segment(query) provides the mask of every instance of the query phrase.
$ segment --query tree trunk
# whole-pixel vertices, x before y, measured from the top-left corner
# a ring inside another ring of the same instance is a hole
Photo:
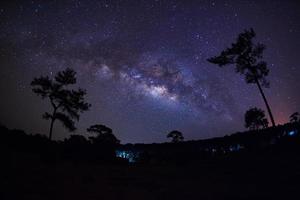
[[[55,121],[55,117],[57,108],[55,107],[53,111],[53,113],[51,119],[50,129],[49,134],[49,140],[53,139],[52,138],[53,126]]]
[[[49,140],[53,139],[52,138],[52,135],[53,127],[55,119],[53,118],[52,117],[51,122],[49,134]]]
[[[262,96],[268,111],[269,116],[273,127],[277,126],[275,124],[275,123],[271,110],[266,98],[264,93],[258,80],[256,80],[256,83]]]

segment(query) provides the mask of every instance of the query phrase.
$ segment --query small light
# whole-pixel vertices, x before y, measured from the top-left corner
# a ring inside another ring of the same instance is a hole
[[[291,131],[287,134],[290,136],[292,136],[296,134],[296,132],[295,131]]]

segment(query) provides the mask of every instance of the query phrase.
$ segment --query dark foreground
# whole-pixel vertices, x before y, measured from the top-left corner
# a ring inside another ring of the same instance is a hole
[[[143,150],[147,153],[141,154],[138,162],[131,164],[120,158],[115,157],[115,145],[106,145],[109,143],[92,143],[78,136],[74,136],[64,141],[51,141],[40,135],[28,135],[21,131],[8,129],[0,126],[0,200],[20,200],[24,199],[33,200],[58,200],[62,199],[81,200],[103,199],[108,200],[166,200],[170,199],[174,200],[213,199],[266,199],[300,199],[300,122],[254,132],[234,134],[230,136],[195,142],[184,142],[176,144],[136,145],[129,145],[132,149],[128,149],[126,145],[118,148],[122,150]],[[245,148],[232,151],[227,151],[236,144]]]
[[[15,159],[11,159],[8,165],[2,165],[1,176],[1,199],[76,199],[80,200],[99,199],[128,199],[132,200],[139,199],[245,199],[299,199],[300,187],[300,157],[294,154],[290,155],[285,152],[272,155],[262,155],[250,156],[246,159],[236,158],[231,157],[220,160],[208,161],[201,163],[158,165],[143,164],[129,165],[86,164],[70,162],[62,163],[46,163],[28,159],[24,160]]]

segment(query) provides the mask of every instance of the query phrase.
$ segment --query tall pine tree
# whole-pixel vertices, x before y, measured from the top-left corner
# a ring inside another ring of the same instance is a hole
[[[66,128],[71,132],[76,130],[75,124],[75,120],[79,120],[80,115],[83,111],[87,111],[91,105],[85,102],[86,91],[80,88],[76,90],[68,88],[76,83],[76,72],[68,67],[66,70],[57,73],[53,80],[46,76],[42,76],[38,78],[34,78],[31,84],[33,92],[40,96],[44,99],[48,99],[51,104],[52,108],[52,113],[46,112],[44,113],[43,118],[51,121],[50,126],[49,135],[49,139],[52,139],[53,126],[55,121],[57,120],[61,121]]]
[[[208,59],[208,61],[221,67],[228,65],[235,65],[235,71],[245,76],[246,82],[250,84],[256,84],[260,92],[266,106],[272,125],[275,126],[275,121],[268,102],[266,97],[263,91],[262,87],[269,87],[269,83],[266,79],[269,73],[269,70],[266,62],[262,60],[262,54],[265,49],[265,45],[258,43],[255,44],[253,41],[256,35],[252,27],[250,30],[246,30],[238,36],[237,41],[231,45],[231,47],[224,50],[217,56]]]

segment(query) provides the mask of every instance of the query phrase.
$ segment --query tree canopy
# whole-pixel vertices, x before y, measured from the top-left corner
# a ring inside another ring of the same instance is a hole
[[[61,121],[64,126],[71,132],[76,130],[75,124],[75,120],[79,122],[80,115],[83,111],[87,111],[91,105],[85,101],[86,91],[80,88],[77,89],[77,90],[69,88],[68,87],[76,84],[76,72],[69,68],[68,68],[63,71],[58,72],[53,80],[48,76],[43,76],[36,78],[31,82],[32,90],[35,93],[43,99],[48,99],[50,102],[53,109],[51,113],[47,112],[44,113],[43,118],[47,120],[51,120],[49,135],[50,140],[52,136],[53,125],[56,119],[57,120]]]
[[[211,63],[216,64],[221,67],[228,65],[235,65],[235,71],[240,74],[244,75],[246,82],[250,84],[255,84],[257,85],[265,103],[273,126],[275,126],[275,121],[271,111],[271,109],[261,86],[269,87],[269,83],[266,78],[269,74],[269,70],[266,62],[262,60],[263,56],[263,52],[266,48],[264,44],[258,43],[254,43],[253,41],[256,35],[256,34],[252,28],[248,29],[250,30],[246,30],[238,35],[236,42],[231,44],[231,47],[227,48],[220,53],[220,55],[209,58],[208,61]]]
[[[257,130],[261,127],[262,128],[267,128],[268,126],[268,121],[265,115],[264,111],[258,108],[254,107],[255,108],[250,108],[245,114],[245,127],[250,129],[251,130]]]
[[[268,86],[269,82],[266,80],[266,76],[270,73],[266,62],[261,60],[263,52],[265,49],[265,45],[260,43],[254,44],[252,39],[257,35],[252,28],[250,30],[246,30],[238,36],[236,43],[232,43],[230,48],[226,48],[226,50],[222,51],[220,55],[208,59],[209,62],[219,65],[221,67],[231,64],[235,64],[235,71],[245,76],[245,81],[248,83],[254,83],[258,80],[262,82],[264,86]]]
[[[112,129],[104,125],[98,124],[96,124],[91,126],[86,130],[90,133],[95,133],[98,135],[95,137],[90,137],[90,138],[93,142],[94,143],[104,143],[119,144],[120,142],[115,136],[112,131]]]
[[[293,123],[300,122],[300,117],[299,112],[294,112],[290,117],[290,122]]]
[[[171,138],[173,143],[177,143],[184,140],[184,138],[181,132],[176,130],[171,131],[169,134],[168,132],[167,138]]]

